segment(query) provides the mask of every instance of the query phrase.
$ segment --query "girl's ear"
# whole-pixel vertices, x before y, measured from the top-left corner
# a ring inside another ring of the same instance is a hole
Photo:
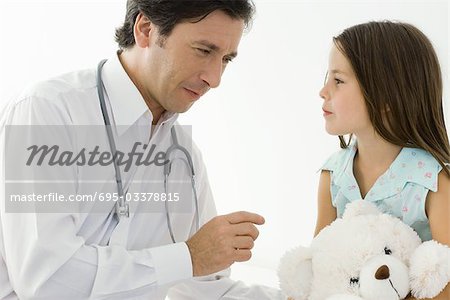
[[[286,295],[295,299],[296,300],[305,300],[309,298],[313,276],[312,269],[312,249],[301,246],[289,251],[281,258],[278,270],[278,275],[281,289]]]

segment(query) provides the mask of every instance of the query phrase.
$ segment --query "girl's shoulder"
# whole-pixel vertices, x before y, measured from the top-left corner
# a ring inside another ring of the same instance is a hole
[[[435,191],[437,188],[437,179],[442,167],[436,159],[426,150],[415,148],[407,148],[403,148],[398,156],[391,165],[388,172],[387,172],[391,177],[390,181],[396,181],[400,185],[410,182],[421,185],[431,190]],[[330,171],[333,173],[333,177],[338,177],[346,171],[352,164],[353,159],[356,153],[357,149],[355,144],[350,144],[348,148],[337,151],[328,157],[320,169]],[[398,182],[402,180],[402,184]]]
[[[420,170],[427,169],[439,173],[442,169],[442,167],[436,158],[429,152],[425,150],[417,148],[408,148],[404,147],[397,158],[392,165],[392,167],[396,167],[405,168],[410,171],[415,170]]]
[[[356,146],[354,145],[348,145],[350,146],[344,149],[341,149],[335,152],[326,159],[324,163],[321,167],[320,170],[326,170],[330,171],[335,172],[342,170],[343,170],[350,160],[352,160],[356,152]]]
[[[437,190],[437,186],[438,176],[443,167],[438,162],[432,155],[432,154],[425,150],[416,148],[406,148],[405,146],[402,150],[396,160],[392,164],[390,168],[390,172],[395,174],[406,183],[407,182],[418,184],[425,187],[430,190],[435,191]]]

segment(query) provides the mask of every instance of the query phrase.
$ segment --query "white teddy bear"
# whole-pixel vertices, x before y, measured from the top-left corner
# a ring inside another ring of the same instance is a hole
[[[416,232],[397,218],[380,212],[375,205],[367,201],[359,200],[347,205],[344,215],[322,230],[313,240],[309,248],[299,247],[286,253],[281,260],[278,272],[281,288],[285,294],[297,300],[397,300],[406,298],[410,291],[415,298],[433,297],[439,294],[450,280],[450,249],[434,241],[422,243]]]

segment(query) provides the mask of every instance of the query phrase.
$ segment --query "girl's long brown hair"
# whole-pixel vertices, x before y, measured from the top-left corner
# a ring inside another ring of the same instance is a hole
[[[443,94],[442,79],[440,67],[434,48],[428,38],[418,29],[413,25],[399,22],[383,21],[360,24],[347,29],[333,39],[334,44],[349,60],[358,81],[365,100],[370,119],[377,133],[388,142],[403,147],[420,148],[429,152],[441,165],[450,177],[450,169],[444,165],[450,162],[450,149],[448,136],[445,125],[442,100]],[[349,146],[343,136],[339,136],[342,148]]]

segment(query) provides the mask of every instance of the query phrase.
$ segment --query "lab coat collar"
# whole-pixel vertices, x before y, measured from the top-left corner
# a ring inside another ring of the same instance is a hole
[[[411,148],[404,147],[384,174],[379,177],[370,190],[364,199],[373,202],[385,199],[401,193],[406,183],[410,182],[424,187],[432,191],[437,191],[437,187],[438,173],[442,168],[436,160],[427,152],[421,149]],[[350,147],[344,166],[343,170],[340,174],[336,174],[335,183],[341,187],[341,192],[351,201],[361,199],[361,194],[357,183],[353,173],[353,163],[355,155],[357,151],[357,145],[355,141]]]
[[[151,112],[148,108],[141,94],[128,75],[122,65],[118,57],[119,53],[118,51],[117,53],[107,60],[102,69],[102,78],[111,107],[117,129],[117,134],[121,135],[141,117],[147,111],[150,117],[149,124],[150,127],[153,120],[153,116]],[[176,120],[178,116],[178,113],[166,112],[162,114],[159,124],[164,123],[168,123],[173,124]]]

